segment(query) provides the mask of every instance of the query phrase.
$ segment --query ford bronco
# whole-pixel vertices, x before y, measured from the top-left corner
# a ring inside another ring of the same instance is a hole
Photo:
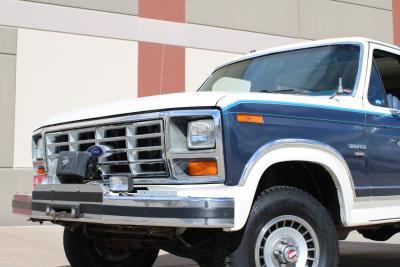
[[[195,260],[200,266],[248,266],[267,267],[294,266],[298,267],[339,266],[338,240],[345,238],[348,231],[357,230],[365,237],[374,240],[386,240],[400,230],[400,50],[395,46],[362,38],[345,38],[302,43],[251,53],[230,61],[215,69],[197,92],[156,96],[128,100],[66,113],[53,117],[34,131],[32,140],[35,189],[31,196],[18,194],[14,195],[13,206],[15,213],[28,213],[32,222],[50,222],[64,226],[64,246],[66,255],[72,266],[152,266],[160,249]]]

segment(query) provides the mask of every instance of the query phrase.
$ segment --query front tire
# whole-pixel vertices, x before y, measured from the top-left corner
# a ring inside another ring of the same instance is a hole
[[[338,267],[338,243],[335,228],[331,218],[324,207],[313,197],[304,191],[295,188],[279,186],[268,189],[259,196],[253,205],[247,224],[241,234],[236,234],[235,240],[238,245],[225,255],[225,263],[219,266],[240,267],[278,267],[282,266],[321,267]]]
[[[65,227],[63,237],[64,249],[66,256],[72,267],[89,267],[93,266],[100,267],[151,267],[157,258],[159,250],[157,249],[135,250],[130,249],[128,245],[118,245],[120,244],[112,245],[105,241],[97,239],[88,239],[83,233],[81,229],[77,229],[71,231]]]

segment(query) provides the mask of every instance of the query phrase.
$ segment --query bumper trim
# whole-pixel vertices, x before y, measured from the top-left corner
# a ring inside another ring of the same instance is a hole
[[[233,219],[233,208],[192,208],[188,207],[180,208],[148,207],[119,206],[96,204],[79,203],[80,212],[84,214],[90,214],[112,216],[131,217],[154,218],[173,218],[210,219]],[[32,202],[32,211],[45,212],[48,207],[51,208],[60,206],[63,204],[55,204],[39,202]],[[63,201],[64,207],[69,205]],[[71,207],[76,205],[71,203]]]
[[[22,194],[17,194],[14,194],[12,202],[12,212],[15,214],[29,216],[32,214],[32,209],[31,207],[32,203],[32,199],[30,195]]]
[[[103,198],[103,196],[102,192],[86,192],[82,194],[81,192],[74,192],[52,191],[38,191],[34,190],[32,193],[32,199],[39,200],[51,200],[72,201],[93,202],[102,202]]]
[[[158,196],[117,196],[101,195],[102,200],[100,203],[98,197],[101,188],[99,185],[71,186],[62,188],[59,186],[54,187],[41,185],[34,190],[31,205],[31,220],[36,221],[69,222],[81,222],[107,224],[163,226],[174,227],[220,228],[230,228],[234,226],[234,198],[220,197],[216,198],[200,197],[188,197],[170,196],[166,197]],[[22,206],[17,201],[13,201],[13,210]],[[29,208],[28,203],[24,206],[25,208]],[[79,210],[79,215],[75,212]]]

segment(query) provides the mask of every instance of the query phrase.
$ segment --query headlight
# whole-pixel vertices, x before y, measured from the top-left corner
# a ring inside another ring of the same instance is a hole
[[[44,159],[44,152],[43,139],[40,137],[34,137],[32,141],[32,153],[33,161],[42,160]]]
[[[216,143],[215,132],[215,125],[213,119],[203,120],[193,121],[188,124],[187,135],[187,144],[189,149],[206,149],[215,148]]]

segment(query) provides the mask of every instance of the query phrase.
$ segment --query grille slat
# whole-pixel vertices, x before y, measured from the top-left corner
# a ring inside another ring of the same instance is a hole
[[[54,146],[52,147],[79,144],[83,144],[99,142],[103,143],[110,142],[119,141],[134,140],[138,140],[152,138],[162,137],[161,134],[148,134],[144,135],[136,136],[116,137],[101,138],[95,139],[87,139],[75,141],[70,141],[72,142],[66,141],[60,142],[48,143],[49,146]]]
[[[99,158],[99,165],[104,176],[121,175],[128,175],[139,178],[164,178],[168,176],[167,165],[165,158],[164,137],[163,124],[162,120],[152,120],[150,121],[140,121],[127,124],[111,125],[69,130],[59,132],[47,133],[45,138],[46,142],[46,146],[47,160],[49,168],[55,168],[57,161],[59,152],[64,151],[86,151],[91,145],[99,145],[105,147],[106,153]]]
[[[155,146],[151,147],[140,147],[124,149],[112,149],[106,152],[113,153],[121,152],[138,151],[148,151],[163,150],[163,147],[161,146]]]
[[[152,138],[155,137],[161,137],[161,134],[159,133],[155,133],[157,134],[148,134],[136,135],[135,138],[138,139]]]
[[[165,161],[161,159],[155,159],[153,160],[143,160],[125,161],[107,161],[99,162],[100,165],[110,164],[123,165],[129,164],[132,163],[141,163],[145,164],[154,163],[162,163]]]
[[[65,146],[72,145],[77,144],[75,145],[84,144],[91,143],[95,143],[95,140],[93,139],[89,140],[84,140],[68,142],[51,143],[48,143],[49,148],[50,147],[54,147]]]

